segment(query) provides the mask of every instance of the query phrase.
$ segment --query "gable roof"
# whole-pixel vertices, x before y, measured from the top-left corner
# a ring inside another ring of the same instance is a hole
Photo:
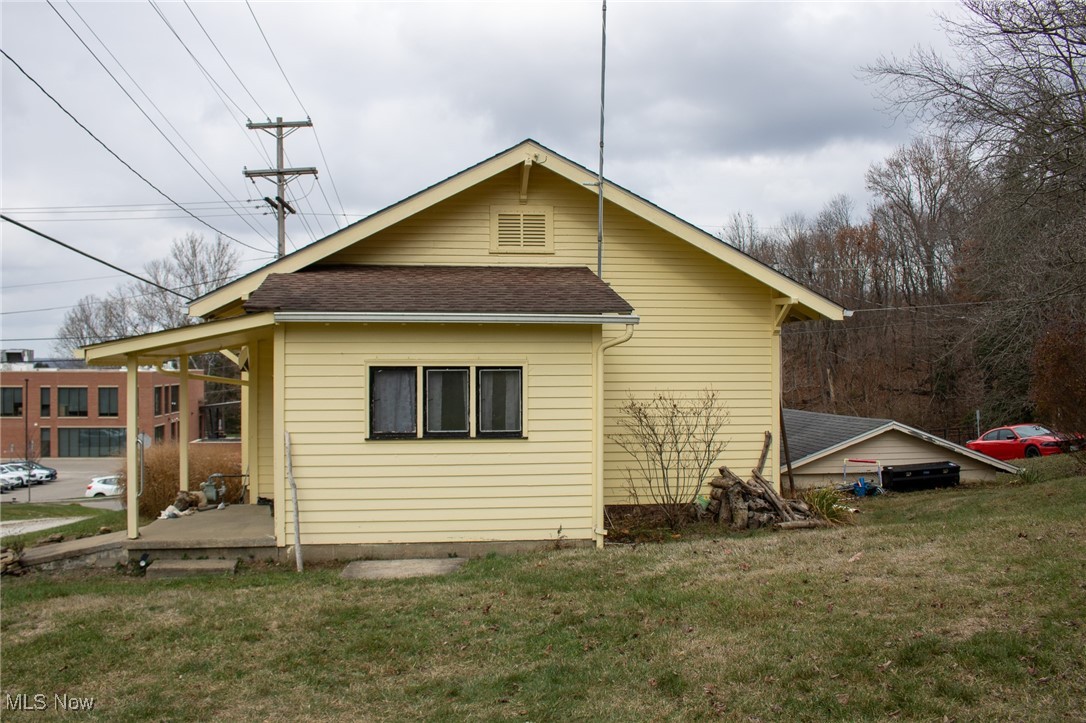
[[[1013,465],[987,456],[946,440],[892,420],[839,415],[788,409],[783,409],[783,417],[792,467],[797,467],[840,452],[847,448],[890,431],[897,431],[1010,473],[1018,473],[1018,468]]]
[[[228,313],[257,289],[268,275],[275,273],[293,273],[315,264],[349,246],[515,166],[539,164],[585,189],[596,185],[596,174],[532,140],[528,139],[490,158],[240,278],[192,302],[188,310],[191,315],[205,317]],[[764,283],[777,293],[788,318],[801,319],[825,318],[841,320],[846,311],[837,304],[702,230],[663,210],[632,192],[605,180],[603,186],[606,200],[638,216]]]
[[[244,304],[245,311],[366,312],[517,314],[631,314],[633,307],[588,269],[582,267],[406,266],[323,266],[288,274],[270,274]]]

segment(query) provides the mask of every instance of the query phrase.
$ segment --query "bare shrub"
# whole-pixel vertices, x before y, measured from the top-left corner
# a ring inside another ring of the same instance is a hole
[[[637,503],[642,492],[657,506],[672,529],[677,529],[689,518],[688,512],[727,443],[719,435],[729,418],[729,412],[713,390],[708,389],[690,397],[680,396],[673,392],[657,392],[648,400],[636,399],[632,394],[621,408],[618,423],[621,431],[609,437],[633,458],[634,465],[625,469],[631,498]]]
[[[174,502],[181,487],[179,480],[179,445],[175,443],[153,445],[147,448],[144,457],[144,473],[143,490],[139,500],[139,515],[146,518],[157,517],[161,511]],[[200,445],[189,448],[189,478],[184,490],[198,490],[211,474],[238,475],[241,470],[240,452],[236,446]],[[241,480],[236,479],[226,479],[227,485],[226,501],[233,503],[241,500]]]

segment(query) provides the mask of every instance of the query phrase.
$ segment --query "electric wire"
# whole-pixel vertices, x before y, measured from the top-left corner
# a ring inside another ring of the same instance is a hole
[[[175,206],[200,223],[218,234],[241,245],[258,252],[263,250],[250,245],[219,229],[182,206],[123,159],[69,111],[1,47],[0,52],[6,58],[52,102],[85,132],[112,156],[145,183]]]
[[[215,80],[180,36],[153,0],[147,0],[158,16],[170,31],[196,65],[207,82],[232,119],[244,129],[245,123],[238,121],[227,100],[240,112],[241,116],[248,119],[249,115],[240,106]],[[245,136],[250,144],[265,160],[270,166],[272,162],[269,152],[262,146],[253,141],[252,135],[246,132]]]
[[[0,213],[1,219],[83,256],[158,289],[175,295],[187,301],[191,301],[193,297],[187,297],[180,293],[133,273],[84,251],[74,247],[33,228]]]
[[[118,87],[177,154],[223,203],[228,203],[226,199],[195,166],[142,107],[66,19],[56,8],[51,0],[47,0],[47,4],[91,55]],[[225,190],[233,196],[228,187],[179,131],[106,45],[69,0],[68,4],[70,8],[128,78],[144,97],[165,121],[180,140]],[[266,241],[271,241],[262,231],[247,220],[242,214],[238,213],[238,217],[242,219],[251,230]],[[234,196],[235,202],[241,202]]]
[[[219,56],[252,101],[254,104],[267,119],[268,115],[232,66],[202,23],[196,15],[188,0],[183,0],[184,4],[189,11],[195,21]]]
[[[310,114],[287,76],[252,7],[250,0],[245,0],[248,9],[275,63],[296,100],[304,113],[311,119]],[[347,215],[336,185],[332,172],[315,126],[313,131],[316,144],[325,168],[344,219],[346,219]],[[335,213],[329,202],[329,210]]]

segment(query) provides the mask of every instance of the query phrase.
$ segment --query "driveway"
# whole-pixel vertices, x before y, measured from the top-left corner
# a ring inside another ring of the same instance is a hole
[[[58,470],[58,479],[26,488],[21,488],[3,493],[0,499],[3,503],[49,502],[65,500],[78,500],[83,503],[86,487],[92,477],[115,474],[124,467],[124,459],[119,457],[96,457],[92,458],[43,458],[40,463]],[[88,498],[85,503],[89,506],[111,509],[121,509],[120,501],[113,500],[98,502],[91,502]]]

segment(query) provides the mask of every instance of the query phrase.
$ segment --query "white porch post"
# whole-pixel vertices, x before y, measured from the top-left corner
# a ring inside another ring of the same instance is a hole
[[[179,490],[184,491],[189,490],[189,441],[190,437],[189,404],[189,358],[186,354],[179,358],[180,373],[179,406]]]
[[[131,353],[127,358],[126,415],[126,446],[127,458],[126,463],[127,529],[128,539],[137,539],[139,535],[139,521],[138,498],[140,479],[138,452],[138,437],[139,433],[138,418],[138,357]]]

